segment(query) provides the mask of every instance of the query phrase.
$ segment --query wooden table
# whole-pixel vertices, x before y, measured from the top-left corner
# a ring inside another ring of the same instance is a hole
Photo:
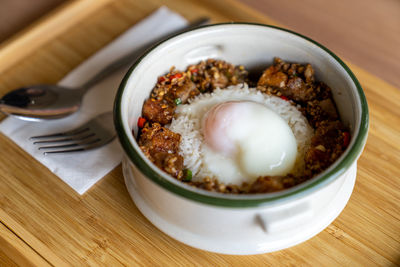
[[[325,230],[307,242],[285,250],[267,254],[251,256],[228,256],[198,250],[179,243],[159,231],[142,216],[131,200],[125,187],[120,166],[111,172],[85,194],[80,196],[6,137],[0,134],[0,265],[35,265],[39,266],[88,265],[237,265],[319,265],[360,266],[400,264],[400,170],[400,90],[356,66],[347,62],[362,84],[369,102],[371,123],[368,141],[364,152],[359,160],[357,182],[352,196],[347,206],[338,218]],[[86,58],[164,3],[190,20],[202,15],[210,16],[214,22],[229,21],[248,21],[277,24],[272,20],[233,0],[214,1],[156,0],[82,0],[68,3],[3,45],[0,51],[0,95],[18,86],[39,83],[55,83]]]

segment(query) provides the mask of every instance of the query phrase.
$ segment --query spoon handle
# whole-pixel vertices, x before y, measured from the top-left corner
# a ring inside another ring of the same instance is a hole
[[[119,58],[107,66],[96,74],[79,88],[83,91],[82,93],[86,92],[89,89],[94,85],[102,80],[122,67],[132,63],[149,48],[175,35],[186,31],[205,24],[209,21],[209,18],[206,17],[198,19],[186,26],[164,36],[155,40],[145,44],[126,55]]]

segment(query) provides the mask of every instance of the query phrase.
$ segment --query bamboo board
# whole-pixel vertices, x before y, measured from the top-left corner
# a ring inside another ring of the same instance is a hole
[[[354,192],[346,208],[336,220],[322,232],[308,241],[289,249],[267,254],[251,256],[230,256],[201,251],[175,241],[158,230],[143,217],[131,200],[125,187],[120,165],[81,197],[2,134],[0,138],[0,251],[9,258],[4,263],[30,264],[39,266],[52,265],[60,266],[99,265],[111,266],[118,265],[230,265],[234,266],[253,265],[315,265],[363,266],[400,264],[400,170],[400,91],[357,66],[349,64],[364,88],[369,105],[371,122],[368,142],[358,164],[358,175]],[[232,21],[248,21],[275,24],[272,20],[232,0],[213,1],[157,0],[82,0],[68,3],[3,45],[0,50],[0,95],[14,88],[28,84],[45,83],[55,83],[86,58],[163,4],[191,20],[203,15],[211,16],[213,22]]]

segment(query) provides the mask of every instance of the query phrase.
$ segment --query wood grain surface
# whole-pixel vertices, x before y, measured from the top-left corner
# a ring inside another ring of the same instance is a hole
[[[368,141],[364,152],[359,159],[356,185],[349,203],[337,219],[321,233],[306,242],[288,249],[268,254],[249,256],[231,256],[212,253],[191,248],[172,239],[161,232],[146,220],[132,202],[125,187],[120,165],[81,197],[6,137],[0,135],[0,241],[0,246],[7,248],[1,252],[8,258],[5,262],[20,264],[67,266],[94,265],[112,266],[117,265],[163,266],[168,265],[191,266],[249,266],[272,265],[347,266],[388,266],[400,264],[400,184],[399,180],[400,146],[400,90],[355,65],[349,64],[363,86],[369,103],[371,124]],[[56,82],[81,62],[131,26],[163,4],[191,20],[202,15],[209,15],[214,22],[227,21],[250,21],[275,24],[271,19],[233,0],[214,1],[156,0],[82,0],[68,3],[4,45],[0,51],[0,95],[13,88],[27,84]]]
[[[1,42],[18,32],[37,19],[47,13],[53,9],[57,6],[66,1],[67,0],[4,0],[0,0],[0,42]]]
[[[333,1],[329,0],[282,0],[278,1],[268,0],[239,0],[254,8],[296,31],[304,34],[327,46],[337,54],[361,66],[371,73],[385,80],[399,88],[400,84],[400,1],[396,0],[337,0]]]

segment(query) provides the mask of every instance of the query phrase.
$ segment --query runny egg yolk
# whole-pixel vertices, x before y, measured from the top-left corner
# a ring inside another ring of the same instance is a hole
[[[295,164],[297,153],[297,146],[295,137],[290,127],[278,114],[261,104],[250,101],[230,101],[216,105],[207,112],[203,118],[202,125],[203,136],[206,144],[210,149],[224,157],[227,157],[235,161],[241,173],[253,179],[260,176],[269,176],[286,175],[291,171]]]

